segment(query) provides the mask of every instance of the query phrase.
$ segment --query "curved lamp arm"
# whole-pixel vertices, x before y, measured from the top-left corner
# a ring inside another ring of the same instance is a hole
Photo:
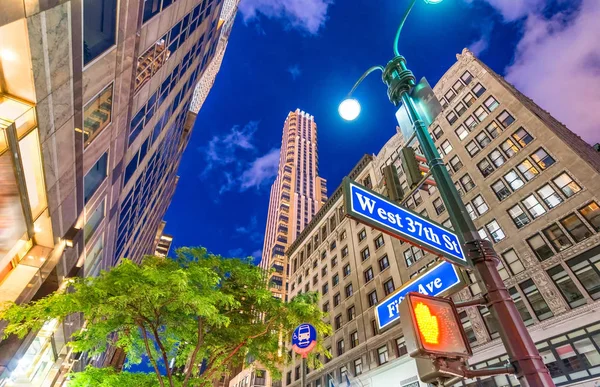
[[[352,88],[346,97],[350,97],[355,90],[364,79],[371,73],[376,70],[380,70],[381,72],[385,71],[383,66],[373,66],[366,70],[365,72],[357,81]]]
[[[396,34],[393,46],[395,56],[400,56],[399,52],[398,47],[400,35],[405,22],[409,14],[414,6],[416,2],[416,0],[410,0],[411,2],[409,6],[406,10],[401,21],[397,31]]]

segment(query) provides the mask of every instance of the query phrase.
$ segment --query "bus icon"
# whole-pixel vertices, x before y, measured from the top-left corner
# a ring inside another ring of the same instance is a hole
[[[310,329],[309,325],[303,325],[299,327],[298,334],[298,343],[301,347],[310,343]]]

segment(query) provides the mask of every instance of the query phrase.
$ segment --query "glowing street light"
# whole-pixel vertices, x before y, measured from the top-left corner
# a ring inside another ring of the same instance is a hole
[[[340,115],[343,119],[348,121],[352,121],[356,119],[360,113],[361,107],[357,99],[351,98],[347,98],[341,102],[339,106],[338,111]]]

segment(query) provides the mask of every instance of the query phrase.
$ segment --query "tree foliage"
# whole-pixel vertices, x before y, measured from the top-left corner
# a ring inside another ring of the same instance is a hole
[[[82,313],[86,323],[85,328],[75,334],[70,344],[76,352],[102,353],[110,345],[124,349],[130,364],[149,360],[161,386],[190,385],[211,385],[211,381],[222,376],[228,367],[240,364],[247,355],[259,361],[276,376],[280,376],[277,368],[289,361],[282,343],[289,342],[289,336],[296,326],[305,322],[314,324],[320,337],[331,332],[330,326],[323,322],[324,315],[318,306],[318,293],[303,293],[287,303],[272,296],[266,285],[265,273],[249,260],[228,258],[210,254],[203,248],[182,248],[177,250],[177,259],[168,259],[148,255],[139,266],[128,260],[94,278],[75,278],[68,291],[54,293],[43,299],[24,305],[10,305],[0,313],[0,318],[9,321],[3,335],[15,334],[22,338],[31,330],[38,330],[49,318],[63,318],[73,313]],[[84,378],[142,377],[134,374],[118,376],[107,370],[88,370],[79,379],[86,386]],[[319,343],[315,352],[328,354]],[[166,365],[166,375],[161,375],[160,364]],[[319,366],[318,361],[313,355],[313,366]],[[170,360],[174,359],[174,368],[169,367]]]

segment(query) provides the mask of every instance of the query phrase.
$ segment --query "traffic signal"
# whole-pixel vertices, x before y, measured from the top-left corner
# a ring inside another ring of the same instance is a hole
[[[464,358],[469,357],[472,353],[454,304],[451,299],[427,296],[416,292],[412,292],[407,294],[399,307],[403,330],[409,354],[413,357],[417,357]]]
[[[400,156],[402,162],[402,166],[406,177],[408,186],[412,189],[419,184],[422,178],[422,173],[419,167],[419,163],[416,157],[415,150],[411,147],[408,146],[401,149]]]
[[[394,201],[401,201],[404,196],[404,192],[401,186],[399,179],[398,172],[396,168],[393,164],[391,164],[384,167],[383,170],[384,180],[388,195],[389,198]]]

